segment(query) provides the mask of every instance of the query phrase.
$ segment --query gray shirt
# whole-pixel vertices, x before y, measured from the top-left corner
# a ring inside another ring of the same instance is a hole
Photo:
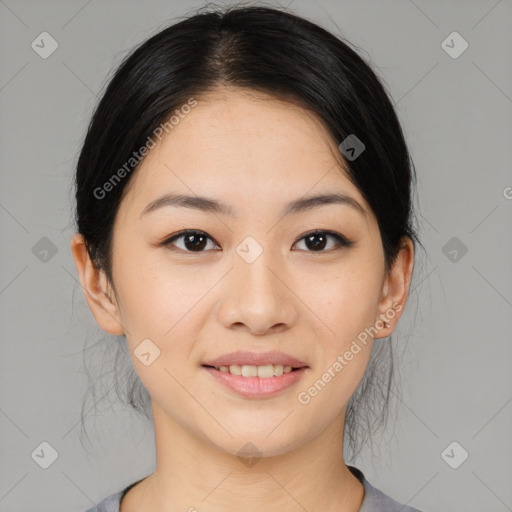
[[[364,487],[365,495],[361,506],[358,512],[421,512],[420,510],[400,503],[394,500],[390,497],[371,485],[360,470],[352,466],[347,466],[349,470],[360,480]],[[94,507],[90,508],[85,512],[119,512],[119,505],[122,498],[127,491],[138,483],[144,479],[142,479],[131,484],[123,490],[109,496],[104,499]]]

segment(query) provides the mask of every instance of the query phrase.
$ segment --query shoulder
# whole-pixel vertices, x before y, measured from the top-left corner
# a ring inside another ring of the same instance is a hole
[[[347,466],[354,475],[360,480],[364,487],[365,495],[359,512],[422,512],[422,511],[407,505],[398,502],[369,483],[360,469],[352,466]]]
[[[105,498],[93,507],[88,509],[86,512],[119,512],[119,506],[121,498],[124,491],[120,491]]]
[[[93,507],[92,507],[84,512],[119,512],[120,505],[121,501],[126,493],[133,487],[139,483],[147,477],[145,477],[132,483],[123,489],[105,498]]]
[[[422,512],[420,510],[398,502],[372,485],[365,477],[361,470],[353,466],[347,466],[354,475],[360,480],[364,487],[365,495],[359,512]],[[130,485],[124,489],[117,492],[105,498],[96,505],[84,512],[119,512],[119,508],[120,502],[125,493],[133,486],[141,480]]]

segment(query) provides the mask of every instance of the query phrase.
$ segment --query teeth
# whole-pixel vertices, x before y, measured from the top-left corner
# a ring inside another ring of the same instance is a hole
[[[270,364],[270,365],[259,366],[243,365],[239,365],[221,366],[217,369],[223,372],[228,372],[234,375],[246,377],[251,377],[270,378],[274,376],[280,376],[284,373],[288,373],[292,371],[292,366],[274,365]]]

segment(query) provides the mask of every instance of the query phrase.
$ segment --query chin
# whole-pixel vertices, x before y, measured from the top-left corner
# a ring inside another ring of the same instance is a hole
[[[263,457],[271,457],[285,454],[302,444],[298,438],[291,439],[286,432],[282,432],[281,436],[277,436],[275,430],[271,435],[267,435],[267,430],[257,432],[252,430],[250,431],[235,431],[231,428],[230,432],[233,436],[232,438],[228,436],[223,438],[222,440],[209,438],[209,442],[213,444],[218,449],[226,453],[237,456],[245,463],[252,458],[256,460]],[[249,467],[250,462],[245,464]]]

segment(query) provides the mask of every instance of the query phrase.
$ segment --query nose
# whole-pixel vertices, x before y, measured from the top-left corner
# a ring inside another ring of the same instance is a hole
[[[245,330],[255,335],[261,335],[280,332],[290,328],[296,320],[298,315],[296,306],[297,298],[289,287],[283,265],[278,264],[264,251],[252,264],[235,254],[234,267],[228,274],[221,290],[222,296],[217,312],[218,318],[225,327],[231,329]]]

